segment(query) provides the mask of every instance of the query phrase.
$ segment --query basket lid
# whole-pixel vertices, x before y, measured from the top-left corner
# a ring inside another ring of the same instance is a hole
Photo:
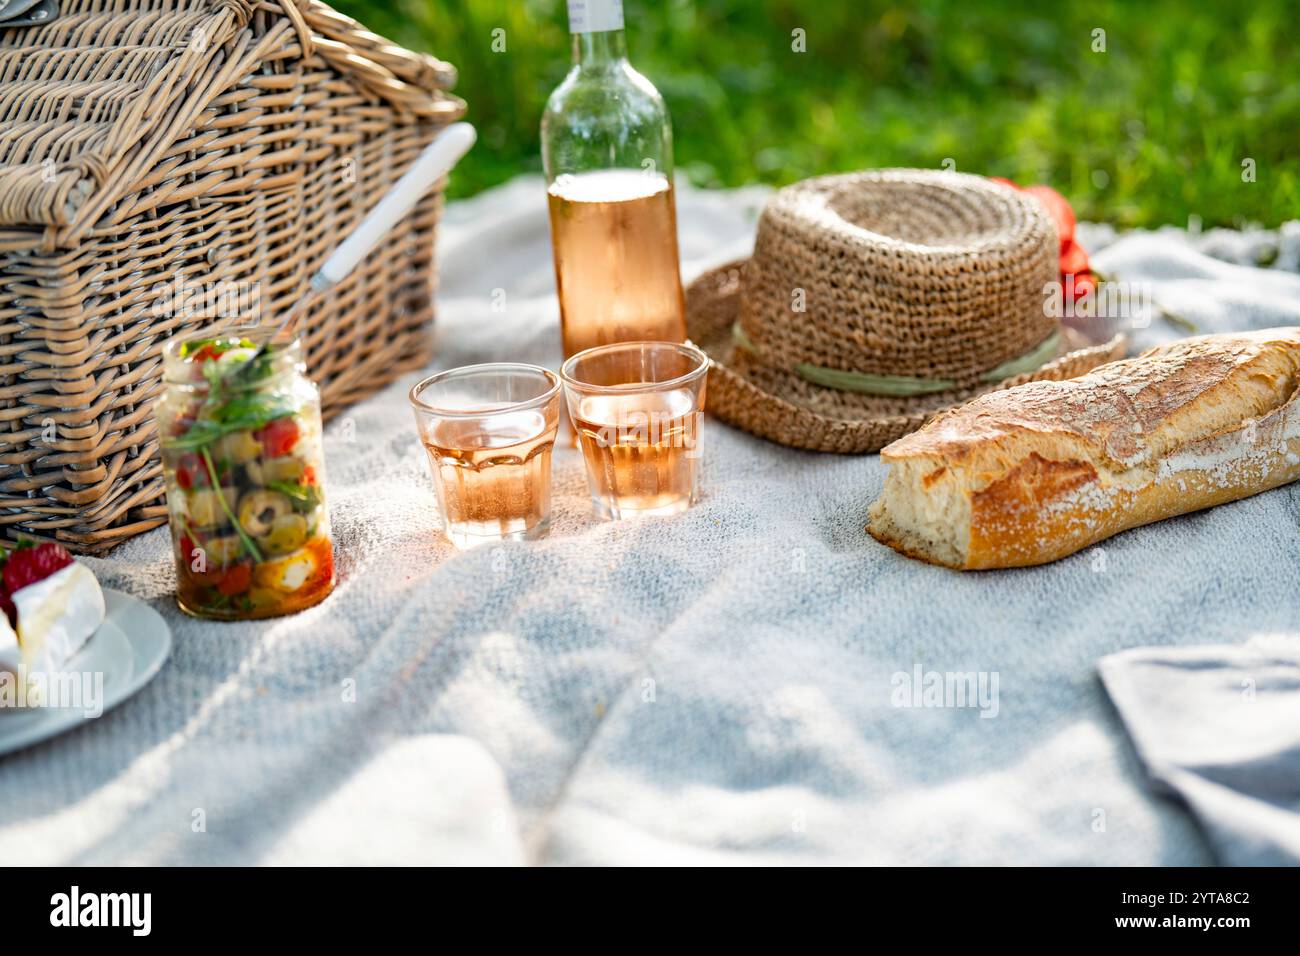
[[[175,139],[194,127],[210,103],[270,59],[315,57],[355,84],[362,95],[391,107],[395,122],[452,121],[464,112],[464,102],[446,92],[456,82],[455,68],[427,55],[408,51],[381,38],[317,0],[279,0],[258,6],[255,20],[251,0],[123,0],[107,6],[102,0],[64,0],[58,19],[44,26],[0,31],[0,199],[0,251],[42,246],[48,249],[73,244],[120,196],[167,159],[182,164],[186,158],[165,156]],[[269,74],[247,87],[249,98],[276,95],[281,78]]]

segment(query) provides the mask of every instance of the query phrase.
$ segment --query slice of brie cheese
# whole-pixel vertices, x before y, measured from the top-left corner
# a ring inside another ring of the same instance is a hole
[[[23,663],[28,672],[58,672],[80,650],[106,617],[104,595],[92,571],[76,561],[46,578],[18,590],[11,596],[18,613],[17,637]],[[5,641],[0,628],[0,645]]]
[[[16,671],[22,660],[21,650],[16,633],[10,624],[7,615],[0,611],[0,670]]]

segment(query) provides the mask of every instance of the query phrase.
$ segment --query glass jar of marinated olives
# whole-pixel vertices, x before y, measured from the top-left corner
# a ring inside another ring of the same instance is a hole
[[[164,391],[157,409],[169,515],[177,572],[177,599],[182,610],[197,617],[220,620],[254,619],[292,613],[319,603],[332,591],[335,580],[331,534],[323,488],[324,474],[319,389],[306,377],[300,343],[271,345],[261,352],[251,340],[230,337],[171,341],[164,350]]]

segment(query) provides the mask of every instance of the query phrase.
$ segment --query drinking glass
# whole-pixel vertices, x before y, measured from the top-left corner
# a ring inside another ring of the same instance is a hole
[[[709,359],[691,343],[641,341],[604,345],[582,351],[568,359],[561,368],[568,408],[581,447],[594,508],[599,518],[614,519],[643,515],[668,515],[687,510],[696,500],[701,421]]]
[[[427,377],[412,388],[410,398],[421,440],[428,454],[445,532],[455,547],[463,549],[489,542],[538,538],[548,529],[550,514],[551,458],[559,421],[560,381],[552,371],[526,364],[498,363],[459,367]]]

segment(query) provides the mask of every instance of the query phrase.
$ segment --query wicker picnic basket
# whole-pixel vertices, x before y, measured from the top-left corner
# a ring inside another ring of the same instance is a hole
[[[24,536],[59,540],[78,552],[99,553],[166,520],[152,399],[160,392],[160,349],[171,335],[273,323],[304,291],[315,267],[406,168],[437,130],[463,115],[464,103],[447,93],[456,73],[447,63],[393,45],[314,0],[64,0],[58,20],[41,27],[0,29],[0,526],[6,539]],[[309,373],[320,383],[327,417],[429,358],[432,333],[433,239],[441,205],[441,187],[423,201],[325,305],[304,316]]]

